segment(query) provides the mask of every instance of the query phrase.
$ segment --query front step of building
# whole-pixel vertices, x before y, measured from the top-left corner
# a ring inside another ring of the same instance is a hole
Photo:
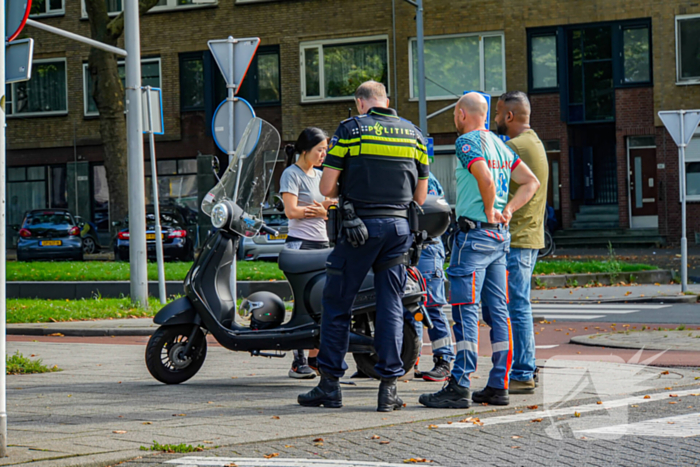
[[[610,242],[614,247],[647,246],[660,246],[665,245],[666,241],[664,236],[659,235],[658,229],[593,229],[587,228],[585,229],[569,229],[556,231],[553,236],[557,247],[575,246],[576,247],[596,247],[607,246]]]
[[[579,211],[576,215],[572,225],[573,229],[581,230],[590,229],[596,230],[605,229],[617,229],[619,226],[619,209],[617,205],[603,205],[587,206],[585,205],[580,207]]]

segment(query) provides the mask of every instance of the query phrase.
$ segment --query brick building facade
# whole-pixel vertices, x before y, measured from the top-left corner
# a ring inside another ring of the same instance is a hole
[[[574,0],[565,2],[524,0],[485,0],[476,8],[466,0],[425,0],[426,71],[429,115],[447,107],[465,90],[481,89],[496,96],[506,90],[528,90],[533,108],[532,125],[546,144],[553,172],[548,195],[564,231],[594,236],[596,227],[624,236],[636,235],[655,241],[659,238],[675,244],[680,236],[677,149],[657,118],[656,111],[700,107],[700,71],[692,59],[700,46],[700,5],[686,1]],[[414,8],[405,2],[385,0],[346,1],[338,0],[220,0],[214,5],[195,5],[191,1],[163,0],[141,20],[141,37],[144,81],[162,87],[166,134],[157,138],[162,196],[196,206],[197,155],[221,155],[211,136],[211,116],[225,91],[207,49],[207,40],[233,37],[261,37],[257,61],[242,91],[260,116],[272,122],[289,142],[306,126],[319,126],[332,134],[337,122],[355,111],[347,86],[369,76],[386,81],[392,102],[402,116],[418,122],[418,107],[413,89]],[[28,27],[23,34],[35,38],[35,79],[27,85],[15,85],[8,95],[8,183],[9,223],[15,223],[25,208],[67,206],[103,224],[108,219],[98,122],[89,100],[89,80],[84,71],[90,48]],[[36,2],[34,19],[87,36],[90,30],[80,0],[62,0],[60,10],[55,2]],[[451,109],[428,120],[438,150],[433,168],[453,195],[451,147],[455,138]],[[689,149],[688,235],[692,243],[700,223],[700,149],[700,141]],[[106,0],[116,14],[121,7],[121,0]],[[635,181],[647,187],[635,193]]]

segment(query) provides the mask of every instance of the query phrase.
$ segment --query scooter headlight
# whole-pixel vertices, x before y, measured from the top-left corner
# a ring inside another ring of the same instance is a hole
[[[219,229],[225,226],[229,219],[229,211],[227,207],[224,203],[220,203],[215,205],[211,213],[211,218],[212,224],[215,228]]]

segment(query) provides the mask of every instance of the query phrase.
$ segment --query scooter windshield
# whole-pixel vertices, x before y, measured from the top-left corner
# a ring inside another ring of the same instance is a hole
[[[256,116],[247,126],[229,166],[217,185],[203,198],[201,209],[206,215],[210,216],[214,206],[221,201],[235,199],[236,203],[245,213],[262,221],[262,210],[264,206],[277,161],[281,140],[279,133],[272,125]]]

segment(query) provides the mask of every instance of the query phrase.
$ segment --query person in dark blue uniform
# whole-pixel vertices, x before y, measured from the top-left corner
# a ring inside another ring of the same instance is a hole
[[[359,116],[342,121],[331,141],[320,185],[321,193],[327,197],[341,196],[339,208],[343,215],[342,229],[333,251],[327,259],[327,281],[324,289],[320,347],[317,359],[321,378],[319,385],[308,393],[299,395],[298,402],[304,406],[342,407],[342,398],[339,381],[347,369],[344,358],[348,350],[352,303],[370,268],[374,269],[377,307],[374,341],[378,357],[376,371],[381,377],[378,398],[378,411],[386,412],[400,409],[403,403],[397,394],[396,379],[404,374],[401,356],[404,317],[401,299],[406,279],[405,265],[399,260],[407,252],[413,241],[408,222],[408,209],[412,201],[422,204],[427,196],[429,169],[425,141],[420,130],[409,121],[401,118],[390,108],[384,84],[369,80],[356,89],[355,98]]]

